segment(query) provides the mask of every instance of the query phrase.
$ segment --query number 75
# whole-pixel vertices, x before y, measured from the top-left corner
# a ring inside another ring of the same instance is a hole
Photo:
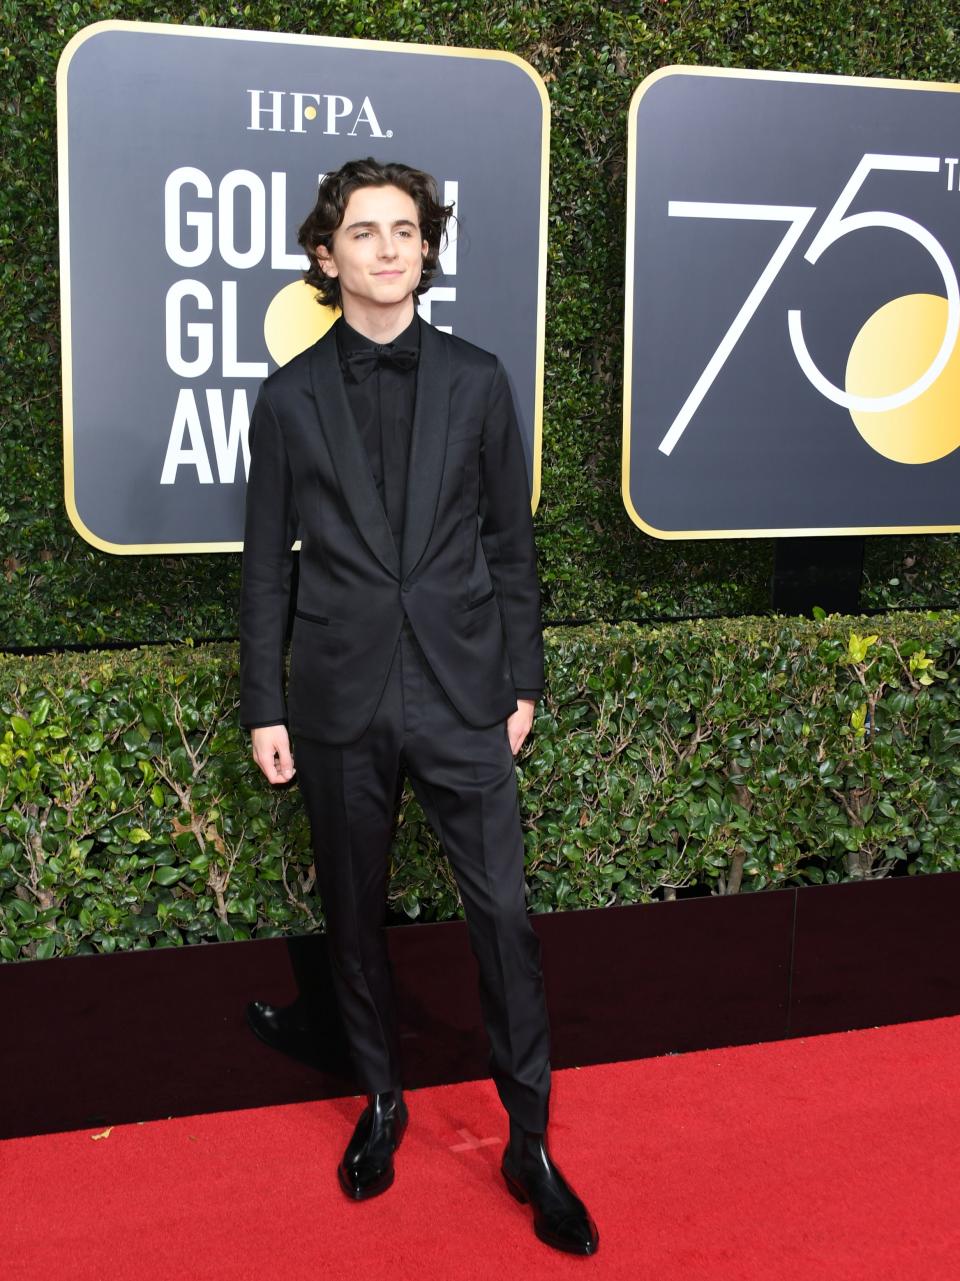
[[[880,412],[901,407],[922,394],[937,379],[952,354],[960,328],[960,292],[954,267],[942,246],[920,223],[901,215],[877,210],[847,215],[847,208],[872,170],[936,173],[940,168],[940,157],[893,155],[866,153],[862,157],[803,257],[814,265],[825,249],[847,234],[865,228],[886,228],[902,232],[921,244],[932,257],[942,276],[948,305],[946,329],[938,353],[923,374],[908,386],[890,395],[871,397],[851,394],[831,383],[815,365],[804,340],[800,310],[790,309],[787,314],[791,344],[800,368],[817,391],[834,403],[849,410]],[[669,456],[815,213],[817,207],[691,201],[669,201],[668,217],[728,219],[787,222],[788,228],[659,445],[659,450]]]

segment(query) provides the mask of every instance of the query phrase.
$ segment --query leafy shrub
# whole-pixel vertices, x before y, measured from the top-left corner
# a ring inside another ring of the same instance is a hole
[[[860,620],[740,619],[641,627],[631,623],[547,630],[548,689],[518,764],[531,907],[543,911],[649,901],[686,892],[726,894],[774,887],[960,868],[958,785],[960,614],[925,614]],[[237,653],[233,644],[0,659],[0,954],[4,960],[298,933],[322,925],[322,906],[315,897],[307,821],[297,787],[271,788],[251,761],[248,735],[237,726]],[[406,795],[392,852],[390,903],[400,918],[449,919],[460,912],[455,885],[415,800]]]

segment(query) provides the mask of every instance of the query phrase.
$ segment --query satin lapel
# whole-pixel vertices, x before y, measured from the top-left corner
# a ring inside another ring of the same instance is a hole
[[[449,354],[445,336],[420,319],[421,336],[416,399],[407,478],[401,578],[405,580],[415,568],[423,554],[434,525],[444,464],[449,423],[450,383]]]
[[[340,367],[335,331],[331,329],[315,346],[310,364],[311,381],[319,419],[343,494],[362,536],[375,556],[393,576],[398,577],[400,569],[398,551],[370,467],[368,458],[347,399]]]

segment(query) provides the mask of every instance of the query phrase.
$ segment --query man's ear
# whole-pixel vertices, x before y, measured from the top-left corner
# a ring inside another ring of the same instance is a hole
[[[329,277],[334,278],[339,274],[331,254],[325,245],[319,244],[315,248],[314,252],[322,272]]]

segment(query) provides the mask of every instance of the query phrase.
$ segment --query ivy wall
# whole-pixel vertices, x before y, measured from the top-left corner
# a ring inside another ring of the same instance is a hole
[[[239,555],[119,558],[89,547],[72,530],[63,507],[58,309],[55,72],[61,50],[76,30],[105,18],[184,23],[506,49],[525,57],[546,80],[552,104],[550,228],[542,498],[536,521],[548,622],[759,613],[768,608],[773,551],[770,541],[661,543],[633,528],[620,501],[619,474],[626,114],[633,88],[652,70],[666,64],[691,63],[954,81],[960,66],[958,5],[947,0],[777,0],[684,0],[589,3],[583,0],[465,5],[448,0],[397,0],[190,5],[0,0],[4,110],[0,122],[0,592],[0,647],[235,636]],[[957,537],[868,538],[864,604],[871,607],[944,606],[956,601],[960,567]]]

